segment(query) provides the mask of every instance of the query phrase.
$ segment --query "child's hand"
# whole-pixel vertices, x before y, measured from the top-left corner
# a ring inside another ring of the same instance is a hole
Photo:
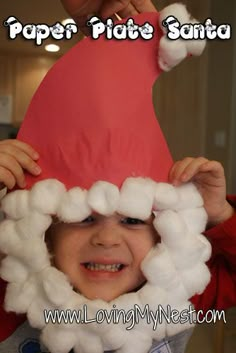
[[[156,10],[151,0],[93,0],[61,0],[61,2],[68,13],[76,22],[80,29],[83,33],[88,34],[88,28],[86,25],[88,18],[93,15],[104,18],[112,17],[116,13],[122,18],[133,16],[137,15],[138,13],[149,12],[155,12]]]
[[[215,225],[228,219],[234,214],[234,210],[230,204],[226,201],[226,183],[223,166],[218,161],[210,161],[202,157],[194,158],[187,157],[182,160],[178,161],[173,165],[169,174],[169,181],[176,186],[189,181],[194,182],[202,196],[204,202],[204,206],[208,214],[210,225]]]
[[[26,185],[24,171],[25,170],[32,174],[36,176],[41,173],[41,169],[36,162],[39,157],[38,153],[30,146],[22,141],[16,140],[4,140],[0,142],[0,189],[6,188],[11,189],[17,184],[20,188],[24,188]]]

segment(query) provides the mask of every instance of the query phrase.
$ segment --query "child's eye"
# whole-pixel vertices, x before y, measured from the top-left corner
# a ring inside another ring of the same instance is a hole
[[[95,217],[91,215],[87,217],[87,218],[80,222],[83,223],[91,223],[95,221]]]
[[[128,217],[127,218],[123,218],[121,221],[122,224],[133,225],[145,224],[145,222],[139,219]]]

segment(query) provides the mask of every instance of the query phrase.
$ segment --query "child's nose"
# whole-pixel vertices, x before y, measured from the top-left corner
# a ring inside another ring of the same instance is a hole
[[[102,225],[97,229],[96,229],[92,235],[91,240],[92,244],[95,246],[101,246],[105,248],[110,248],[119,246],[121,244],[122,236],[119,229],[118,229],[114,226],[107,224],[106,225]]]

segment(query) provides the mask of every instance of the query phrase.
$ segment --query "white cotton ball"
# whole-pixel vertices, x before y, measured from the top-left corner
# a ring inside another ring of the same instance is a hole
[[[66,313],[65,315],[72,318],[71,320],[67,320],[63,321],[60,322],[60,327],[67,330],[75,329],[73,330],[81,329],[82,325],[83,325],[82,322],[85,321],[85,312],[86,310],[84,306],[86,302],[86,299],[81,295],[71,290],[68,294],[67,300],[61,305],[60,304],[60,309],[61,313],[62,311]],[[86,328],[88,325],[85,324]]]
[[[103,300],[97,299],[96,300],[90,301],[85,302],[86,308],[86,314],[88,318],[93,318],[95,322],[91,322],[89,325],[90,331],[93,332],[101,334],[101,335],[109,329],[109,325],[105,319],[102,323],[103,316],[103,312],[108,312],[109,310],[109,304]],[[100,322],[98,324],[98,321],[102,321]]]
[[[131,177],[126,179],[121,188],[120,193],[120,197],[119,206],[117,212],[121,214],[126,216],[140,219],[145,220],[149,218],[151,214],[154,195],[155,184],[152,180],[143,178],[133,178]]]
[[[166,303],[167,293],[165,289],[160,287],[161,286],[151,284],[147,282],[137,293],[139,297],[139,301],[141,302],[141,306],[140,308],[143,313],[146,313],[145,318],[147,318],[149,314],[150,311],[156,311],[158,308],[158,306],[164,304],[162,303]]]
[[[43,214],[52,214],[50,215],[56,214],[56,211],[60,203],[60,201],[66,190],[65,186],[62,183],[55,179],[47,179],[42,181],[37,182],[32,188],[30,192],[30,206],[36,210]]]
[[[166,183],[157,183],[155,187],[155,191],[153,207],[156,210],[160,210],[172,208],[177,203],[178,199],[178,195],[173,185]]]
[[[166,328],[167,332],[167,337],[171,337],[191,328],[192,328],[196,325],[193,322],[196,316],[195,317],[194,313],[190,313],[188,312],[192,311],[191,304],[190,302],[186,300],[186,302],[181,305],[174,305],[170,306],[169,317],[170,315],[171,319],[170,323],[167,323]]]
[[[17,233],[22,241],[27,241],[35,237],[43,239],[45,231],[48,229],[52,221],[51,217],[48,215],[44,215],[34,211],[32,211],[24,218],[20,220],[16,221],[15,226]]]
[[[204,49],[206,40],[184,40],[180,38],[173,40],[169,39],[167,33],[173,31],[170,25],[174,26],[175,28],[179,30],[181,25],[186,24],[193,24],[197,23],[197,20],[191,17],[187,10],[185,5],[181,4],[173,4],[163,9],[160,13],[159,24],[162,30],[165,35],[161,38],[160,42],[159,51],[159,65],[161,69],[165,71],[169,71],[173,67],[183,60],[188,54],[196,55],[200,55]]]
[[[101,339],[102,338],[97,335],[90,332],[89,331],[89,327],[87,330],[83,330],[78,336],[76,345],[74,347],[74,352],[77,353],[102,353],[104,352],[102,343]]]
[[[78,187],[74,187],[64,194],[63,198],[62,198],[59,206],[57,212],[59,219],[65,222],[79,222],[87,218],[92,212],[92,211],[87,202],[87,191],[82,189]]]
[[[200,207],[196,208],[192,208],[181,210],[178,211],[178,213],[184,221],[188,228],[191,233],[200,233],[204,232],[206,227],[208,216],[204,208],[203,207]]]
[[[180,305],[189,298],[189,294],[184,285],[182,282],[182,278],[180,275],[180,271],[176,271],[176,275],[174,279],[166,286],[167,296],[166,300],[168,304],[169,304],[176,303],[174,304]]]
[[[119,190],[117,186],[108,182],[102,181],[98,181],[93,184],[91,188],[88,192],[88,203],[89,205],[92,209],[100,214],[107,216],[112,215],[117,209],[120,195],[119,194]]]
[[[110,302],[112,308],[114,305],[116,309],[124,309],[126,312],[131,309],[134,309],[134,304],[141,305],[141,303],[139,300],[138,292],[134,292],[132,293],[124,294],[118,297],[114,300]]]
[[[30,304],[27,311],[27,318],[31,326],[35,328],[42,329],[45,325],[45,312],[54,311],[55,307],[51,305],[47,298],[43,295],[42,289],[38,285],[37,289],[37,293],[36,295]]]
[[[165,325],[161,322],[160,318],[159,311],[162,306],[166,304],[167,294],[166,290],[161,288],[162,287],[152,285],[147,283],[138,292],[140,299],[142,303],[141,311],[143,318],[140,317],[144,326],[145,323],[145,330],[151,335],[152,339],[161,340],[165,335]]]
[[[200,56],[203,52],[206,46],[206,40],[200,39],[196,40],[187,40],[186,46],[187,44],[187,49],[188,53],[193,55],[196,56]]]
[[[38,272],[44,269],[45,267],[50,266],[50,259],[46,244],[43,239],[32,238],[25,242],[22,242],[22,246],[21,250],[16,256],[20,258],[28,267],[30,267],[31,271]]]
[[[171,259],[168,251],[164,245],[159,244],[157,249],[152,249],[144,259],[141,264],[141,269],[143,273],[147,279],[151,284],[155,284],[163,288],[164,288],[174,279],[176,275],[176,271]]]
[[[37,212],[33,212],[24,218],[17,221],[5,220],[0,225],[0,247],[3,252],[7,254],[13,255],[22,260],[26,264],[30,266],[31,270],[39,271],[46,266],[50,265],[50,262],[47,248],[43,238],[45,230],[47,229],[51,222],[51,217],[47,215],[41,215]]]
[[[187,227],[182,219],[179,214],[172,210],[165,210],[158,213],[155,218],[153,224],[158,233],[161,237],[166,246],[172,248],[177,249],[181,248],[188,237],[187,231]]]
[[[29,273],[27,268],[17,259],[11,256],[7,256],[7,257],[3,259],[1,263],[0,274],[1,278],[8,282],[12,282],[21,283],[26,281],[28,274]]]
[[[73,348],[76,342],[76,335],[75,331],[63,330],[60,329],[57,324],[48,324],[42,331],[41,336],[41,340],[51,353],[66,353],[70,352]]]
[[[182,248],[170,249],[170,255],[175,266],[178,270],[180,270],[193,267],[200,261],[204,261],[202,260],[206,257],[210,255],[210,249],[211,249],[208,244],[200,240],[199,235],[193,235],[188,237],[188,239],[184,242]]]
[[[5,307],[6,311],[13,311],[17,313],[26,313],[34,298],[36,296],[37,290],[35,282],[32,278],[30,281],[29,279],[26,283],[20,284],[22,283],[9,283],[7,286],[5,300]]]
[[[8,218],[16,219],[20,219],[24,217],[30,212],[29,199],[29,191],[27,190],[16,190],[6,195],[1,201],[1,210],[5,213]]]
[[[177,191],[179,197],[179,201],[175,208],[177,210],[193,208],[202,207],[204,203],[200,193],[194,184],[190,182],[191,183],[186,183],[176,187],[176,191]]]
[[[205,264],[201,263],[198,263],[194,268],[182,270],[180,274],[184,285],[188,293],[189,298],[196,294],[201,294],[205,289],[210,280],[211,276],[210,272],[208,268]]]
[[[9,220],[5,220],[0,223],[0,250],[5,254],[13,254],[11,255],[18,254],[21,250],[21,243],[17,233],[15,225],[15,221]]]
[[[185,42],[182,40],[171,40],[165,36],[163,36],[160,40],[158,54],[158,63],[160,68],[164,71],[168,71],[172,68],[179,64],[183,59],[187,57],[187,48]]]
[[[111,324],[109,329],[105,332],[103,333],[102,337],[101,337],[104,349],[104,351],[111,351],[116,350],[122,346],[124,344],[125,340],[125,336],[124,331],[120,325],[115,324]]]
[[[198,238],[199,242],[203,243],[204,245],[202,252],[198,259],[199,261],[206,262],[210,259],[212,252],[212,248],[211,244],[207,239],[206,237],[200,234],[199,233]]]
[[[140,310],[142,310],[141,300],[140,302],[138,292],[134,292],[134,293],[123,294],[110,303],[112,304],[111,305],[116,308],[115,309],[119,311],[119,321],[117,325],[121,330],[123,325],[125,330],[129,330],[133,326],[135,326],[135,316],[136,318],[135,312]],[[139,326],[143,325],[142,324],[142,321],[140,321]]]
[[[48,267],[41,273],[42,283],[43,288],[47,297],[53,305],[58,305],[56,306],[65,304],[70,296],[72,289],[72,288],[69,283],[67,277],[61,272],[55,268],[53,267]]]
[[[187,40],[186,43],[187,49],[189,54],[191,54],[195,56],[200,56],[204,50],[206,46],[206,39],[197,39],[199,40],[194,39],[192,40]],[[199,21],[195,20],[196,19],[191,19],[191,22],[194,27],[195,24],[198,28],[199,24]],[[203,25],[201,25],[203,28],[204,35],[205,33],[205,29]],[[200,33],[199,30],[198,33]]]
[[[190,15],[187,10],[186,6],[180,3],[175,3],[166,7],[160,11],[159,19],[159,23],[161,27],[163,22],[166,18],[170,16],[174,16],[179,22],[181,24],[189,23],[190,17]]]
[[[166,338],[166,324],[164,320],[160,321],[156,315],[159,315],[155,313],[155,315],[153,319],[152,326],[153,324],[153,329],[151,333],[151,336],[153,340],[160,341],[164,338]]]

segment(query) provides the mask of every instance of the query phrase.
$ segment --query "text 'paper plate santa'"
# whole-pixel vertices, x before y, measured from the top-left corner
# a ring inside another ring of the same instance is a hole
[[[160,304],[164,310],[169,305],[180,312],[189,308],[189,300],[194,294],[203,292],[211,277],[205,263],[210,257],[210,246],[202,235],[207,219],[201,196],[192,183],[177,187],[168,184],[168,172],[173,162],[154,113],[152,102],[152,86],[162,69],[168,70],[189,54],[200,54],[204,46],[204,42],[169,41],[166,37],[166,28],[162,26],[163,19],[177,10],[176,17],[180,16],[183,21],[189,22],[189,15],[181,5],[175,5],[157,13],[140,14],[135,19],[135,23],[142,24],[148,22],[155,28],[152,40],[108,40],[102,36],[97,40],[86,38],[79,43],[55,64],[43,81],[33,98],[20,131],[18,138],[32,145],[40,154],[39,164],[44,172],[38,177],[27,176],[27,189],[16,190],[6,195],[1,202],[1,208],[6,216],[0,227],[0,248],[6,255],[1,268],[1,277],[8,282],[5,301],[5,310],[26,314],[31,325],[42,330],[42,340],[51,353],[67,353],[73,348],[75,352],[101,353],[105,350],[116,350],[120,352],[147,352],[154,341],[176,334],[190,326],[189,322],[177,324],[164,320],[153,330],[153,323],[141,318],[129,331],[130,321],[90,323],[45,323],[44,310],[81,310],[86,304],[89,318],[94,318],[99,310],[121,309],[131,313],[136,304],[142,311],[148,303],[149,310],[156,312]],[[64,223],[81,222],[94,212],[108,217],[116,213],[144,221],[154,214],[153,226],[162,239],[148,253],[140,265],[146,281],[139,290],[121,295],[108,303],[100,299],[90,300],[74,290],[68,277],[53,266],[45,241],[45,233],[55,218]]]

